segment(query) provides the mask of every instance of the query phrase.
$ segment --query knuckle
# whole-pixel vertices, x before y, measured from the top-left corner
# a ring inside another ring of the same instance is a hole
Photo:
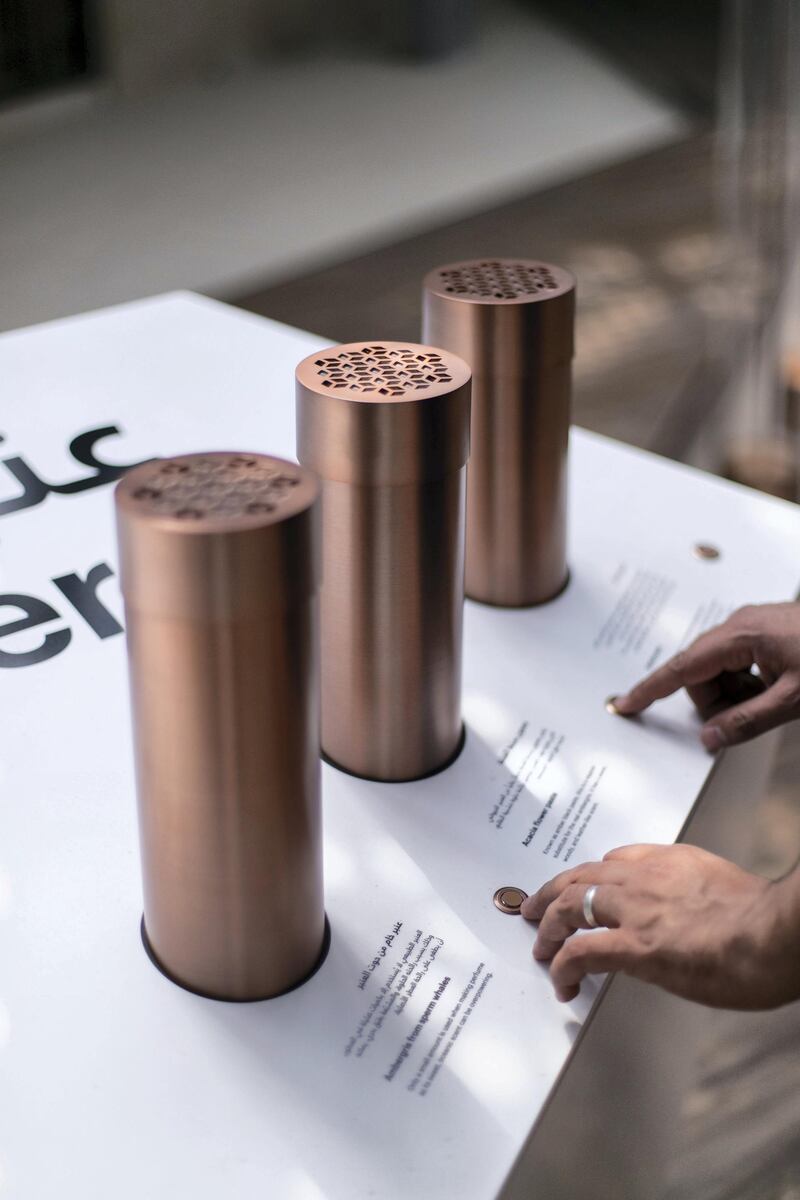
[[[740,709],[735,709],[728,715],[728,724],[731,730],[736,734],[740,736],[745,735],[753,730],[754,726],[754,721],[751,715],[747,712]]]
[[[725,624],[736,635],[737,639],[751,641],[761,634],[763,626],[759,606],[753,605],[745,605],[736,610]]]
[[[652,962],[658,958],[660,951],[659,939],[657,934],[649,924],[636,929],[628,949],[630,959],[639,962],[648,961]]]
[[[547,955],[548,957],[552,955],[553,945],[558,943],[559,939],[554,934],[552,917],[543,920],[540,924],[536,942],[536,946],[541,948],[542,953]]]
[[[583,890],[578,884],[574,883],[566,887],[559,898],[559,908],[561,912],[571,909],[577,902]]]
[[[781,691],[782,706],[790,710],[800,709],[800,674],[792,674],[785,677]]]
[[[688,660],[688,656],[686,650],[681,650],[676,654],[665,664],[668,671],[676,678],[680,678],[685,672]]]

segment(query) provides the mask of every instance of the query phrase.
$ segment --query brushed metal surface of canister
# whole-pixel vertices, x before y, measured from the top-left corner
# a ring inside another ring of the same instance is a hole
[[[116,487],[121,579],[126,613],[144,897],[143,936],[150,955],[169,978],[192,990],[218,999],[251,1000],[278,995],[305,979],[320,959],[327,936],[323,904],[320,798],[318,667],[319,484],[313,474],[281,459],[246,453],[206,453],[153,461],[129,472]]]
[[[566,550],[567,461],[573,348],[575,281],[568,271],[533,259],[484,259],[441,266],[424,277],[422,337],[463,357],[473,371],[471,456],[468,475],[466,593],[470,598],[501,606],[529,606],[550,600],[565,587],[568,577]]]
[[[458,753],[462,740],[461,683],[465,477],[469,446],[470,371],[460,358],[439,349],[408,343],[370,342],[333,347],[305,359],[297,368],[298,458],[322,477],[323,490],[322,685],[322,748],[328,760],[354,774],[387,782],[417,779],[445,767]]]

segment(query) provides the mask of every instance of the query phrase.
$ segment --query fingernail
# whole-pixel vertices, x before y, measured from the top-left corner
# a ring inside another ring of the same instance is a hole
[[[613,697],[610,703],[611,710],[617,715],[625,717],[637,715],[640,709],[628,694]]]
[[[724,736],[719,727],[712,725],[703,728],[701,731],[701,740],[706,749],[712,753],[718,752],[725,744]]]

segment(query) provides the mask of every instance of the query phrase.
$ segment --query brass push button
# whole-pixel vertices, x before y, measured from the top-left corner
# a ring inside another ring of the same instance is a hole
[[[522,904],[527,897],[527,893],[519,888],[511,886],[504,886],[497,890],[493,897],[493,901],[497,909],[504,913],[512,915],[518,915]]]
[[[704,543],[698,543],[693,546],[693,551],[694,556],[702,560],[715,560],[721,557],[721,552],[716,546]]]

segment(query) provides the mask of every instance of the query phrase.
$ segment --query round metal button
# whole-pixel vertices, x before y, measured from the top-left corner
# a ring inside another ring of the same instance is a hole
[[[715,545],[699,543],[694,545],[692,551],[695,557],[704,560],[714,560],[721,557],[721,552]]]
[[[493,896],[493,900],[494,904],[499,911],[511,915],[518,915],[523,902],[527,897],[527,893],[518,887],[510,886],[505,886],[498,889]]]

